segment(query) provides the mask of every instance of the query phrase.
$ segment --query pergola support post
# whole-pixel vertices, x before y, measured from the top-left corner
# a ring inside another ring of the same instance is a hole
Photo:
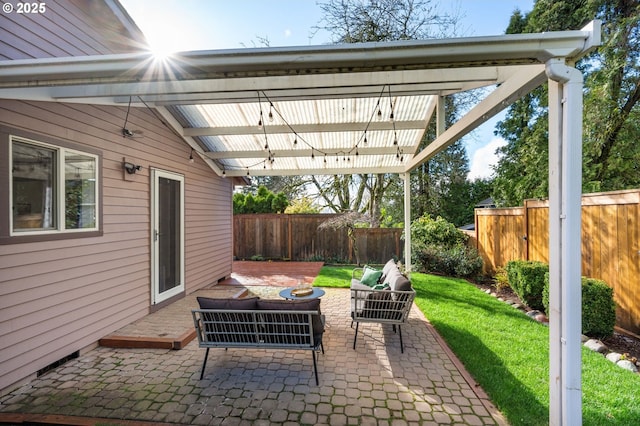
[[[582,424],[581,350],[581,198],[582,158],[582,99],[583,79],[580,71],[566,65],[564,59],[552,59],[545,64],[549,87],[549,282],[550,372],[550,426],[578,426]]]
[[[410,173],[407,172],[400,175],[403,180],[404,198],[404,217],[405,239],[404,248],[405,270],[408,274],[412,269],[412,265],[411,258],[412,260],[411,243],[411,233],[410,229],[411,223],[411,198],[410,177]]]

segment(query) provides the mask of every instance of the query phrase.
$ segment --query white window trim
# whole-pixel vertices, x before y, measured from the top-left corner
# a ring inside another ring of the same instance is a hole
[[[100,212],[99,157],[98,155],[87,152],[42,142],[21,136],[9,135],[9,142],[9,236],[45,235],[66,234],[92,232],[99,231],[100,227]],[[13,166],[13,141],[39,146],[56,151],[56,168],[57,172],[56,181],[57,188],[56,211],[56,228],[47,230],[31,230],[27,229],[21,230],[14,230],[13,221]],[[95,226],[90,228],[80,228],[66,229],[65,224],[65,177],[64,173],[65,159],[65,154],[70,152],[75,153],[93,158],[95,163]]]

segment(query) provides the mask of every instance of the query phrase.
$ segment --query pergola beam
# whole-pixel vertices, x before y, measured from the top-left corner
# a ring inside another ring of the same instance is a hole
[[[241,103],[257,101],[257,91],[269,91],[269,96],[278,101],[285,99],[314,97],[318,98],[375,97],[380,96],[381,88],[388,85],[393,86],[392,94],[396,94],[396,85],[399,94],[429,94],[484,86],[500,82],[501,72],[495,67],[473,69],[469,68],[442,70],[377,71],[346,74],[341,73],[313,75],[266,76],[258,79],[235,78],[195,79],[175,81],[139,81],[106,83],[92,82],[78,85],[60,86],[50,89],[51,96],[58,100],[89,97],[107,97],[126,104],[130,96],[160,103],[169,103],[176,95],[183,102],[188,102],[190,96],[199,101],[206,97],[212,103]]]
[[[444,149],[470,132],[518,99],[545,82],[545,65],[533,65],[520,70],[491,93],[448,129],[434,140],[408,163],[405,171],[409,172],[431,158]]]
[[[296,176],[301,175],[299,171],[291,169],[280,169],[268,167],[252,168],[251,169],[236,167],[223,168],[225,176],[230,177],[263,176]],[[341,167],[325,166],[327,167],[305,168],[305,175],[335,175],[358,174],[368,174],[372,172],[370,167]],[[397,166],[384,166],[384,173],[398,174],[403,172],[404,166],[401,165]],[[315,160],[319,162],[323,162],[320,158]]]
[[[253,125],[251,126],[212,127],[184,128],[184,136],[192,136],[190,137],[205,136],[240,135],[261,135],[265,133],[269,135],[282,134],[294,134],[288,125],[265,125],[263,129]],[[312,124],[295,124],[295,132],[299,135],[310,133],[355,132],[362,133],[366,130],[371,132],[378,131],[389,131],[391,126],[389,122],[383,122],[357,123],[334,123]],[[428,123],[422,120],[417,120],[413,121],[395,121],[395,129],[399,131],[404,130],[409,130],[424,129]]]
[[[297,149],[289,149],[285,150],[279,149],[272,149],[274,156],[278,158],[294,158],[298,157],[311,158],[312,154],[321,159],[325,153],[327,157],[347,155],[352,157],[356,155],[353,148],[350,150],[341,148],[337,149],[330,148],[321,151],[306,147]],[[244,150],[242,151],[233,151],[205,152],[204,155],[211,159],[244,159],[266,157],[269,153],[264,150]],[[397,150],[397,146],[383,147],[357,148],[358,156],[363,158],[367,156],[390,155],[396,156]],[[410,154],[415,147],[413,146],[400,147],[404,155]]]

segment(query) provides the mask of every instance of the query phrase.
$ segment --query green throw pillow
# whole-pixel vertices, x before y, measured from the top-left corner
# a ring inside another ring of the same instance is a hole
[[[365,266],[363,275],[359,282],[366,285],[372,287],[378,283],[378,281],[382,275],[382,271],[379,271],[375,269]]]
[[[385,284],[377,284],[372,287],[373,290],[390,290],[390,285],[387,283],[383,283]]]

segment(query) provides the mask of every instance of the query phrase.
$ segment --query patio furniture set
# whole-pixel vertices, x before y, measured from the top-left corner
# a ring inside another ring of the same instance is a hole
[[[295,287],[280,291],[281,300],[263,299],[256,297],[236,299],[217,299],[197,297],[200,309],[191,310],[200,348],[206,348],[200,378],[203,379],[210,348],[246,348],[311,350],[316,385],[319,385],[317,369],[316,352],[321,350],[324,354],[322,342],[324,330],[324,318],[320,309],[320,298],[325,292],[319,288],[296,296]],[[404,349],[402,339],[401,327],[407,320],[415,295],[410,282],[399,270],[394,261],[390,260],[380,272],[369,267],[353,270],[351,285],[351,311],[352,325],[356,323],[353,348],[355,349],[359,323],[391,324],[396,332],[396,325],[400,337],[401,353]]]

